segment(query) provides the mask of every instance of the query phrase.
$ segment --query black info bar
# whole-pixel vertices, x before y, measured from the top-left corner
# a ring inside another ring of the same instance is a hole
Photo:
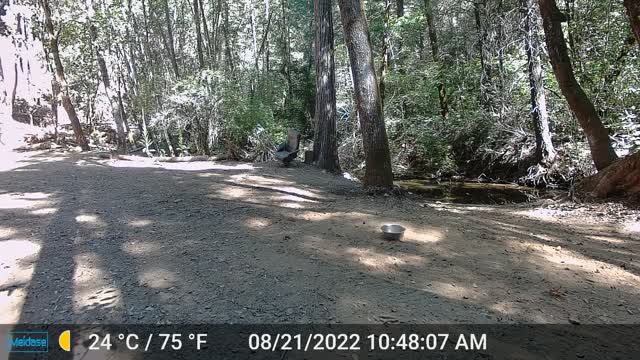
[[[139,325],[96,324],[92,325],[3,325],[0,334],[0,357],[13,359],[274,359],[528,359],[640,359],[640,325],[420,325],[404,324],[368,325],[328,324],[285,324]]]

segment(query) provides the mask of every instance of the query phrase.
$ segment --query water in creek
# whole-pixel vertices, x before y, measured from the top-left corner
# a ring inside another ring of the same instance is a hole
[[[473,204],[499,204],[520,203],[529,201],[550,194],[545,190],[511,184],[505,184],[452,181],[440,181],[420,179],[410,179],[394,181],[396,185],[403,189],[422,196],[426,198],[439,200],[447,202]]]

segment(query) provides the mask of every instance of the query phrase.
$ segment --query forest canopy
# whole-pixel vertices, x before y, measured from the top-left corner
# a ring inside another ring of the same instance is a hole
[[[617,191],[638,190],[639,159],[616,160],[636,153],[640,146],[639,105],[640,101],[639,8],[638,0],[397,0],[393,1],[327,0],[87,0],[83,2],[60,0],[1,0],[0,5],[0,58],[1,104],[15,120],[57,130],[69,125],[75,135],[70,140],[83,149],[112,147],[117,152],[141,151],[150,156],[225,155],[228,159],[255,161],[272,160],[277,144],[283,141],[289,128],[299,129],[315,164],[332,172],[346,171],[362,179],[365,185],[389,187],[395,177],[482,177],[537,185],[568,184],[616,164],[618,170],[592,180],[602,196]]]

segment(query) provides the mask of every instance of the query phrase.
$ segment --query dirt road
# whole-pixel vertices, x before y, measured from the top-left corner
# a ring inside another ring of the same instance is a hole
[[[640,323],[640,227],[636,213],[626,212],[616,219],[590,212],[555,210],[548,206],[520,205],[499,206],[451,205],[405,197],[370,196],[359,191],[358,185],[302,165],[283,169],[278,164],[208,163],[154,163],[150,161],[116,161],[85,155],[42,152],[6,157],[0,175],[0,323],[90,322],[95,323],[274,323],[334,322],[349,323],[415,322],[420,323],[568,323]],[[378,228],[385,222],[398,222],[410,229],[401,243],[382,241]]]

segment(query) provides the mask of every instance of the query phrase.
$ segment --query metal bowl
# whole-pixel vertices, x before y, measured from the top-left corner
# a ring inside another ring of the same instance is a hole
[[[400,240],[403,236],[406,229],[402,226],[397,224],[386,224],[381,227],[383,234],[383,235],[386,240],[396,241]]]

